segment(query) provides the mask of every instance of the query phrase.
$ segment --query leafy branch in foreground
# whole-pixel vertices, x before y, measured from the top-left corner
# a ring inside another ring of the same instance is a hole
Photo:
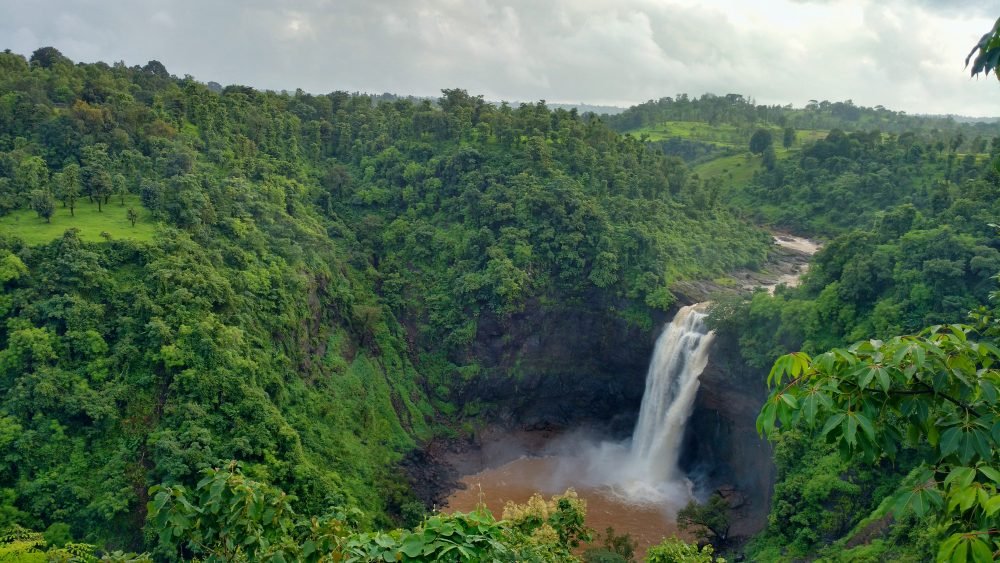
[[[591,539],[590,530],[583,526],[586,504],[571,490],[548,501],[536,495],[524,505],[509,503],[504,510],[504,520],[497,521],[485,508],[468,514],[435,514],[414,529],[367,533],[356,530],[350,516],[338,511],[323,516],[307,518],[297,515],[290,506],[295,499],[276,488],[245,477],[235,461],[225,468],[204,470],[204,477],[193,490],[180,486],[155,486],[150,490],[149,517],[154,529],[159,531],[160,555],[167,558],[198,559],[205,561],[307,561],[576,561],[572,550]]]
[[[898,492],[893,509],[897,514],[907,511],[935,516],[951,535],[939,546],[938,561],[993,561],[1000,553],[1000,403],[1000,349],[990,341],[973,341],[974,329],[963,325],[933,326],[914,336],[897,337],[887,341],[869,340],[812,357],[800,352],[783,356],[776,361],[767,380],[772,391],[757,420],[757,431],[769,437],[799,424],[818,432],[819,437],[837,444],[845,457],[859,454],[870,462],[883,456],[894,458],[901,446],[916,448],[926,453],[909,486]]]
[[[724,558],[714,556],[714,549],[712,545],[699,546],[687,543],[673,536],[648,550],[646,558],[647,563],[727,563]]]
[[[122,563],[151,563],[152,559],[146,554],[124,553],[120,551],[110,552],[100,552],[94,545],[72,542],[68,532],[68,526],[56,524],[44,533],[29,530],[16,524],[0,532],[0,561],[12,561],[25,563],[38,562],[89,563],[105,562]],[[59,531],[53,533],[54,528]]]
[[[967,57],[965,62],[967,67],[978,50],[979,53],[972,62],[971,75],[975,76],[982,72],[988,76],[991,70],[1000,81],[1000,76],[996,72],[996,68],[1000,60],[1000,18],[998,18],[991,31],[983,35],[980,40],[972,49]]]

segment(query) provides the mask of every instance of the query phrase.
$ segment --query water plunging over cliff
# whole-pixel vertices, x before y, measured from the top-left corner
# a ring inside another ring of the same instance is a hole
[[[704,321],[706,314],[700,310],[702,303],[682,308],[658,338],[647,374],[644,394],[630,449],[630,472],[632,478],[650,484],[658,484],[683,478],[677,466],[686,424],[691,414],[699,384],[698,378],[708,363],[708,352],[715,334],[707,329]]]

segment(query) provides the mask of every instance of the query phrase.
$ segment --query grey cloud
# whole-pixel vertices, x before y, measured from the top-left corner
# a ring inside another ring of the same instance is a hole
[[[337,89],[434,95],[442,88],[461,87],[490,98],[628,104],[682,92],[745,93],[767,103],[804,103],[807,99],[853,99],[859,103],[926,112],[1000,113],[993,81],[970,82],[960,68],[970,44],[993,23],[978,3],[961,1],[950,14],[942,2],[920,0],[919,7],[901,0],[858,0],[837,2],[774,0],[750,4],[736,0],[553,0],[378,0],[141,0],[0,0],[5,19],[0,24],[0,34],[13,50],[27,54],[39,46],[52,44],[75,60],[123,60],[133,65],[157,58],[175,75],[192,74],[200,80],[248,84],[264,88],[326,92]],[[836,21],[806,22],[810,29],[778,17],[798,10],[819,10]],[[954,53],[942,52],[941,27],[968,34],[952,41]]]
[[[910,0],[910,6],[917,8],[922,8],[952,16],[996,16],[1000,16],[1000,5],[996,2],[984,2],[980,0]],[[792,2],[802,4],[821,4],[830,5],[843,4],[845,0],[791,0]]]

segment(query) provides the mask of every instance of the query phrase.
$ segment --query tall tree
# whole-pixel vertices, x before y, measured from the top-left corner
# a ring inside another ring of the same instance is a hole
[[[763,153],[767,148],[772,146],[773,142],[772,134],[770,130],[761,128],[756,130],[751,137],[749,147],[751,153],[759,155]]]
[[[47,190],[36,189],[31,194],[31,206],[40,218],[45,218],[47,223],[51,223],[51,217],[54,213],[55,209],[55,201],[51,193]]]
[[[100,143],[83,148],[84,165],[82,171],[83,183],[90,199],[98,204],[98,210],[101,211],[102,201],[113,192],[113,180],[110,170],[110,159],[107,152],[108,148],[106,144]]]
[[[106,202],[107,198],[113,193],[113,180],[110,172],[104,169],[98,169],[91,174],[90,178],[90,194],[93,200],[97,203],[99,212],[102,212],[102,202]]]
[[[60,64],[65,65],[72,65],[72,61],[66,57],[57,49],[50,46],[39,48],[33,52],[29,61],[32,66],[48,69]]]
[[[65,166],[62,171],[55,175],[55,181],[56,195],[71,212],[71,216],[75,216],[75,206],[81,192],[80,188],[81,182],[80,167],[76,163],[72,163]]]
[[[125,206],[125,198],[128,194],[128,188],[125,176],[121,174],[116,174],[113,178],[113,186],[114,194],[120,198],[120,205]]]
[[[15,172],[15,179],[17,187],[20,193],[25,194],[30,194],[36,190],[46,189],[48,184],[49,176],[49,170],[44,160],[38,156],[30,156],[21,160],[17,165]]]
[[[782,143],[784,148],[790,148],[794,143],[796,139],[796,130],[792,127],[786,127],[783,132]]]

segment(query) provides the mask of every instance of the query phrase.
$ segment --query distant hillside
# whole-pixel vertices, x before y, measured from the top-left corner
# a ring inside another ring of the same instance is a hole
[[[995,119],[980,119],[952,116],[909,115],[905,112],[891,110],[881,106],[871,107],[857,106],[850,100],[835,102],[811,100],[804,108],[794,108],[790,104],[785,106],[756,104],[753,98],[737,94],[717,95],[705,94],[697,99],[682,93],[676,97],[666,97],[631,107],[617,115],[611,115],[605,120],[613,129],[624,132],[652,126],[665,121],[696,121],[716,125],[725,124],[748,127],[759,125],[825,130],[864,131],[878,130],[887,133],[945,134],[952,138],[961,133],[963,143],[973,141],[978,137],[989,139],[1000,134],[1000,123]]]
[[[616,115],[626,111],[626,108],[615,106],[596,105],[581,103],[577,104],[567,103],[551,103],[544,100],[540,100],[548,108],[554,110],[560,109],[567,111],[575,109],[579,115],[590,113],[598,115]],[[534,105],[539,102],[533,101],[528,102],[522,101],[511,101],[507,100],[499,101],[493,100],[486,102],[498,107],[505,103],[512,107],[518,107],[522,105]]]

